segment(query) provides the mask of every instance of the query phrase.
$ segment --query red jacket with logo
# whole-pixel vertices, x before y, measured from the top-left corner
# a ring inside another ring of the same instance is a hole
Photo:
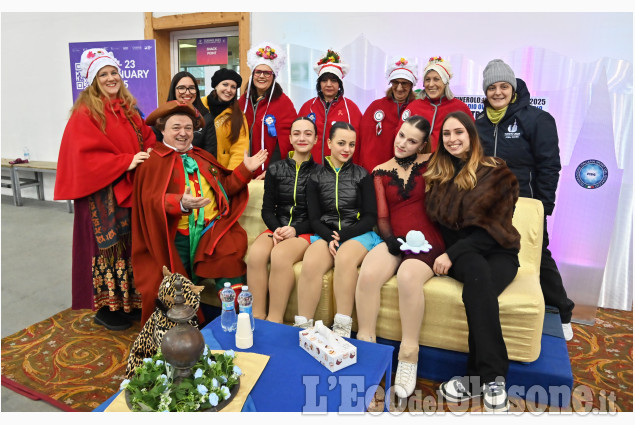
[[[316,163],[324,164],[324,157],[330,155],[330,150],[327,143],[329,133],[333,122],[340,121],[344,121],[350,123],[355,129],[357,133],[357,143],[360,139],[359,130],[362,116],[361,112],[356,104],[343,96],[332,101],[327,109],[326,103],[319,97],[316,97],[307,101],[300,109],[298,116],[308,116],[312,113],[315,114],[315,122],[317,126],[318,139],[316,144],[312,150],[312,155]],[[356,146],[353,156],[353,162],[358,162],[360,153]]]
[[[374,101],[369,105],[361,119],[360,132],[356,152],[359,151],[359,160],[357,163],[363,167],[370,173],[376,166],[390,160],[394,155],[394,139],[404,119],[411,115],[409,105],[413,102],[397,103],[392,98],[384,97]],[[378,129],[378,121],[381,117],[381,133],[377,135]]]

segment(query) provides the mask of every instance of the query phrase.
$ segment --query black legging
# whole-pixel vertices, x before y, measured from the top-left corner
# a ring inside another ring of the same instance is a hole
[[[468,341],[469,346],[468,365],[467,371],[469,376],[479,376],[482,384],[495,381],[497,377],[506,378],[509,362],[500,324],[498,297],[516,276],[518,268],[518,261],[517,256],[509,253],[494,253],[485,255],[471,252],[461,255],[452,265],[449,271],[450,276],[463,283],[462,297],[466,312],[469,332]]]
[[[562,324],[571,322],[572,312],[575,305],[573,301],[568,298],[561,276],[556,263],[548,247],[549,243],[549,236],[547,230],[546,217],[544,223],[543,241],[540,271],[540,283],[544,299],[546,305],[550,305],[558,308]]]

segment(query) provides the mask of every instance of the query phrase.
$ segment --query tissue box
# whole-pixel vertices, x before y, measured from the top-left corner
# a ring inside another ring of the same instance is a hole
[[[336,335],[329,330],[338,345],[334,347],[328,344],[328,340],[313,327],[299,331],[299,346],[332,372],[340,370],[357,362],[357,348],[342,337]]]

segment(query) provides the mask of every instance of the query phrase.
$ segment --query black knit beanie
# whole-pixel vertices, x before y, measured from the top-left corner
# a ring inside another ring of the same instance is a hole
[[[222,69],[217,70],[212,77],[211,82],[213,88],[223,81],[227,80],[231,80],[237,83],[237,87],[240,87],[242,83],[242,77],[236,72],[230,69],[224,68],[220,68]]]

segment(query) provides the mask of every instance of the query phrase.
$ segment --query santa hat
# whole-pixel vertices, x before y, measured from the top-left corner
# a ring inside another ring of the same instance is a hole
[[[80,69],[82,77],[86,79],[89,85],[91,85],[98,71],[105,66],[113,66],[120,72],[120,64],[111,52],[109,52],[102,48],[93,48],[85,50],[82,54],[80,62]]]
[[[262,42],[252,47],[247,53],[247,64],[252,71],[259,65],[263,64],[269,66],[277,77],[279,74],[286,62],[286,56],[284,52],[280,47],[273,43],[267,42]]]
[[[341,61],[339,54],[334,51],[329,49],[324,57],[317,62],[314,66],[314,71],[318,74],[318,78],[322,75],[327,72],[332,73],[342,80],[349,70],[349,65],[342,62]]]
[[[411,61],[404,57],[396,57],[391,60],[388,64],[386,68],[386,76],[388,79],[390,81],[401,78],[410,81],[414,86],[417,82],[418,66],[416,61]]]

